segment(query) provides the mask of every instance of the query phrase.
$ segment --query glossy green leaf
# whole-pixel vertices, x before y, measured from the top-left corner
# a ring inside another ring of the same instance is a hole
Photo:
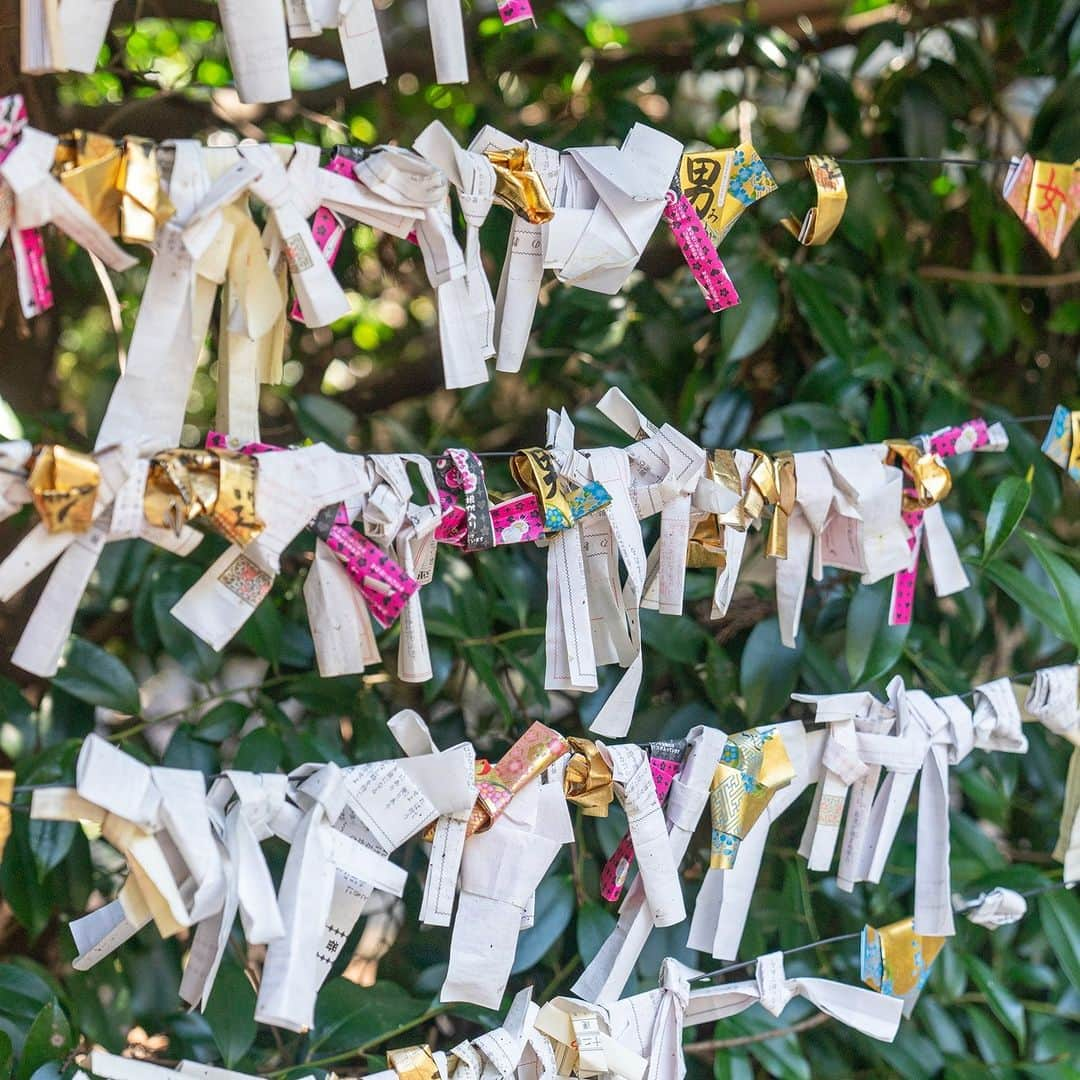
[[[797,682],[801,655],[800,650],[786,648],[781,641],[778,621],[773,617],[758,623],[751,632],[743,651],[740,663],[740,686],[746,705],[747,718],[751,725],[757,725],[776,718],[785,708]]]
[[[988,1004],[1001,1023],[1016,1039],[1022,1054],[1026,1042],[1027,1032],[1024,1008],[1016,998],[997,978],[988,966],[975,956],[967,956],[964,961],[975,984],[986,998]]]
[[[1080,573],[1060,556],[1047,549],[1033,534],[1025,532],[1024,539],[1046,572],[1057,595],[1065,622],[1068,628],[1068,639],[1080,650]]]
[[[1073,893],[1062,891],[1047,892],[1038,898],[1038,912],[1044,932],[1055,957],[1065,973],[1074,990],[1080,990],[1080,904]]]
[[[381,976],[376,987],[359,986],[342,978],[331,978],[320,991],[316,1005],[315,1024],[310,1034],[307,1049],[307,1059],[330,1055],[375,1042],[386,1033],[403,1028],[428,1012],[428,1004],[409,994],[402,986]]]
[[[53,683],[74,697],[93,705],[109,708],[128,715],[137,715],[140,707],[137,684],[126,666],[118,659],[98,646],[80,638],[71,638]]]
[[[1070,640],[1071,629],[1063,613],[1058,598],[1033,582],[1017,568],[1000,560],[993,560],[985,565],[982,572],[1027,612],[1043,622],[1055,635],[1063,640]]]
[[[534,924],[519,935],[512,971],[515,974],[533,967],[557,942],[571,921],[576,905],[576,897],[572,879],[563,875],[552,875],[542,881],[536,892],[535,917]]]
[[[983,562],[988,561],[996,555],[1009,539],[1023,518],[1031,499],[1031,487],[1023,477],[1011,476],[1005,478],[995,489],[987,515],[984,533]]]
[[[37,1015],[28,1031],[19,1061],[14,1072],[15,1080],[28,1080],[39,1067],[50,1061],[62,1061],[73,1045],[72,1032],[67,1018],[57,1002],[53,1000],[45,1005]]]
[[[910,631],[910,623],[896,626],[889,626],[892,586],[891,579],[869,586],[857,589],[848,608],[845,644],[845,658],[853,687],[875,681],[889,672],[901,656]]]
[[[203,1014],[212,1034],[215,1043],[227,1067],[232,1068],[245,1056],[255,1040],[256,1026],[254,1018],[255,992],[248,978],[238,964],[227,957],[218,969],[213,988]]]

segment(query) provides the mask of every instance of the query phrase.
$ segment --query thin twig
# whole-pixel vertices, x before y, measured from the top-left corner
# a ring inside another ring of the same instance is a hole
[[[832,1018],[824,1013],[819,1013],[789,1026],[725,1039],[715,1039],[685,1044],[683,1048],[684,1053],[697,1056],[710,1057],[718,1051],[754,1044],[799,1033],[819,1027],[828,1022]]]
[[[1080,283],[1080,269],[1052,274],[1017,274],[987,271],[978,271],[946,266],[928,265],[918,268],[918,277],[931,280],[955,281],[973,284],[983,284],[1038,288],[1049,288]]]

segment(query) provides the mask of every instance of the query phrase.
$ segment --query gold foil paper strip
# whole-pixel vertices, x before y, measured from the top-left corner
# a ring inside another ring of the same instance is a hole
[[[161,186],[156,154],[156,145],[152,140],[128,137],[119,145],[108,135],[77,129],[61,137],[57,150],[54,167],[63,186],[110,235],[131,242],[150,244],[154,241],[158,227],[175,212]]]
[[[92,456],[55,445],[49,445],[38,448],[27,482],[34,504],[46,529],[51,533],[64,532],[82,533],[90,529],[96,499],[101,480],[100,468]]]
[[[507,150],[487,150],[485,155],[493,165],[496,175],[495,196],[517,214],[533,224],[543,224],[554,218],[554,210],[542,179],[533,167],[526,148],[518,147]]]
[[[439,1070],[431,1051],[426,1045],[417,1045],[387,1051],[387,1062],[401,1080],[439,1080]]]
[[[929,977],[931,966],[947,940],[943,937],[915,934],[913,927],[913,919],[909,917],[878,929],[868,926],[864,927],[862,939],[861,973],[862,981],[878,992],[897,997],[903,997],[912,992],[921,989]]]
[[[189,522],[201,517],[207,518],[209,524],[233,542],[243,546],[257,537],[265,527],[256,512],[255,498],[257,459],[252,456],[221,450],[178,449],[161,452],[151,459],[144,499],[144,513],[150,524],[179,531],[185,521]]]
[[[802,244],[808,246],[818,246],[827,242],[838,227],[845,211],[847,199],[846,185],[838,163],[832,157],[824,155],[811,155],[806,160],[806,166],[815,184],[818,202],[806,214],[802,221],[792,215],[781,219],[781,223]]]
[[[951,476],[947,467],[936,454],[925,452],[911,443],[903,440],[890,440],[885,443],[889,451],[886,460],[888,464],[901,465],[914,486],[914,494],[905,487],[901,508],[906,511],[924,510],[944,499],[951,489]]]
[[[2,858],[7,841],[11,835],[12,823],[12,816],[11,805],[14,795],[15,773],[10,770],[0,770],[0,858]]]
[[[586,816],[607,817],[609,807],[614,797],[612,770],[594,742],[587,739],[570,737],[568,741],[571,753],[564,776],[564,792],[567,800],[578,805]]]
[[[573,522],[572,512],[561,482],[554,459],[549,451],[534,447],[518,451],[510,458],[510,469],[512,477],[522,490],[535,494],[540,502],[546,531],[554,531],[569,528]]]
[[[755,728],[729,737],[713,777],[710,793],[710,811],[712,830],[710,867],[716,869],[731,869],[735,864],[740,844],[767,807],[775,793],[788,785],[795,776],[795,770],[778,733],[772,728]]]

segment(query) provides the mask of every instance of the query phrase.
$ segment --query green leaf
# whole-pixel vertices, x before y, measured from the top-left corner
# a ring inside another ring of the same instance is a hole
[[[1038,902],[1040,921],[1050,947],[1065,973],[1075,992],[1080,992],[1080,903],[1071,892],[1060,890],[1046,893],[1039,897]]]
[[[741,299],[740,303],[726,312],[720,327],[720,337],[728,361],[735,364],[758,350],[772,335],[779,319],[779,291],[772,271],[765,263],[755,262],[747,266],[737,277]],[[731,273],[737,273],[737,268],[733,267]]]
[[[77,822],[68,822],[31,819],[28,828],[29,841],[39,882],[44,881],[46,875],[64,859],[71,847],[78,829]]]
[[[982,560],[985,563],[996,555],[1008,540],[1024,516],[1031,497],[1031,485],[1021,476],[1008,476],[995,489],[987,515],[984,536],[984,548]]]
[[[1024,538],[1050,579],[1059,600],[1065,622],[1069,632],[1065,640],[1069,640],[1080,650],[1080,574],[1065,560],[1047,549],[1032,533],[1024,532]]]
[[[380,978],[376,986],[363,988],[340,977],[329,981],[320,992],[317,1000],[314,1026],[310,1034],[307,1051],[308,1059],[332,1054],[377,1042],[427,1013],[427,1004],[410,995],[397,983]]]
[[[789,268],[788,277],[799,310],[809,325],[816,339],[827,352],[849,363],[855,360],[855,346],[848,329],[845,317],[836,304],[834,297],[816,275],[810,271],[793,265]]]
[[[132,675],[121,661],[96,645],[74,636],[69,642],[59,670],[52,683],[82,701],[129,715],[138,715],[140,708],[138,687]]]
[[[976,956],[966,955],[964,959],[965,965],[975,983],[986,997],[988,1005],[1005,1028],[1014,1036],[1022,1053],[1025,1047],[1027,1033],[1024,1008],[1020,1003],[995,976],[991,969]]]
[[[517,974],[535,966],[560,938],[571,920],[576,904],[576,896],[572,880],[568,875],[555,875],[542,881],[536,892],[535,919],[533,926],[524,931],[519,936],[511,974]]]
[[[270,727],[260,727],[252,731],[242,739],[238,747],[231,768],[244,771],[261,772],[274,772],[281,766],[284,750],[281,738]]]
[[[220,966],[203,1016],[210,1029],[215,1043],[227,1067],[231,1069],[241,1060],[253,1044],[256,1034],[254,1015],[256,994],[246,975],[237,964],[227,958]]]
[[[579,910],[576,922],[576,935],[578,954],[583,964],[589,964],[616,925],[615,917],[604,907],[594,901],[589,901]]]
[[[801,657],[801,634],[799,648],[789,649],[781,642],[778,619],[770,618],[757,624],[751,632],[743,651],[740,663],[740,685],[745,702],[748,721],[753,726],[768,721],[785,708],[797,682]]]
[[[1065,641],[1071,640],[1071,629],[1062,612],[1058,599],[1032,581],[1017,568],[1000,560],[992,560],[983,567],[983,573],[1025,610],[1044,623],[1058,637]]]
[[[72,1033],[67,1019],[57,1002],[53,1000],[44,1006],[34,1020],[27,1035],[20,1060],[15,1072],[15,1080],[28,1080],[39,1067],[50,1061],[62,1061],[73,1046]]]
[[[0,1030],[0,1080],[10,1080],[12,1074],[14,1054],[12,1040],[6,1031]]]
[[[341,403],[321,395],[309,394],[301,397],[295,404],[297,423],[303,435],[314,442],[325,442],[338,449],[343,449],[347,438],[355,428],[355,417],[349,409]]]
[[[862,586],[857,589],[848,609],[845,644],[845,658],[852,683],[857,686],[880,678],[892,669],[902,654],[912,624],[890,626],[888,622],[892,588],[890,579],[871,586]]]

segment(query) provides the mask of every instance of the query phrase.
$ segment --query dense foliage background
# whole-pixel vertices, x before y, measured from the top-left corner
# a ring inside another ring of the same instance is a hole
[[[776,221],[813,197],[800,164],[774,167],[783,188],[745,215],[721,249],[743,303],[711,317],[666,231],[659,229],[627,291],[613,299],[547,282],[525,369],[463,393],[442,391],[432,298],[409,246],[358,227],[338,267],[354,298],[354,314],[329,331],[293,327],[285,385],[264,392],[264,436],[283,443],[307,437],[358,450],[508,449],[543,441],[545,408],[567,406],[583,445],[624,441],[590,406],[616,384],[656,421],[669,420],[708,447],[818,448],[911,434],[970,418],[1048,413],[1058,400],[1078,406],[1078,240],[1051,262],[1000,198],[1001,167],[850,166],[848,213],[827,247],[801,250]],[[754,140],[761,153],[1005,157],[1020,148],[1059,162],[1080,156],[1080,5],[1074,0],[900,4],[729,4],[626,28],[582,4],[537,0],[540,26],[505,29],[487,8],[470,16],[474,80],[466,87],[434,86],[422,4],[398,0],[381,17],[390,37],[390,83],[350,94],[329,36],[294,54],[295,101],[271,108],[238,104],[213,5],[197,0],[120,0],[100,72],[90,77],[17,78],[17,0],[0,1],[0,92],[23,91],[35,125],[56,132],[75,126],[163,138],[224,130],[265,139],[408,143],[435,116],[464,140],[486,121],[557,147],[619,140],[634,121],[651,122],[693,145],[732,145],[739,98],[754,102]],[[383,721],[408,704],[428,716],[443,747],[467,735],[495,758],[532,717],[577,734],[604,696],[576,699],[543,691],[544,553],[515,547],[464,559],[444,552],[423,601],[438,677],[423,687],[396,682],[393,631],[382,638],[387,668],[358,678],[318,679],[300,593],[308,542],[291,548],[287,572],[237,642],[214,655],[167,614],[220,548],[211,538],[186,562],[136,542],[110,545],[81,611],[65,669],[48,685],[6,666],[0,685],[0,761],[14,762],[20,784],[70,779],[80,739],[103,724],[129,753],[183,767],[275,770],[315,759],[351,763],[395,755]],[[645,616],[646,666],[633,738],[682,734],[696,722],[734,731],[784,714],[790,691],[880,690],[893,673],[936,692],[963,691],[982,679],[1073,659],[1080,644],[1077,491],[1038,451],[1043,425],[1012,426],[1009,452],[957,460],[946,516],[975,583],[969,592],[938,602],[923,576],[912,627],[886,628],[887,592],[836,572],[808,593],[799,650],[779,646],[770,570],[756,547],[727,620],[709,623],[710,573],[690,572],[685,617]],[[69,824],[31,823],[18,813],[0,874],[0,1080],[54,1080],[89,1043],[170,1060],[188,1057],[270,1075],[331,1066],[348,1074],[381,1067],[384,1048],[429,1039],[445,1046],[495,1020],[476,1009],[437,1005],[449,934],[416,927],[422,852],[404,850],[413,873],[404,903],[372,917],[320,997],[317,1026],[304,1037],[254,1027],[252,983],[260,958],[237,937],[205,1016],[181,1013],[177,991],[185,943],[147,931],[87,974],[72,973],[67,921],[115,890],[120,864],[108,847]],[[1080,918],[1075,897],[1045,894],[1022,923],[994,934],[963,924],[895,1045],[872,1044],[794,1002],[780,1022],[757,1010],[693,1034],[692,1077],[926,1076],[1067,1077],[1079,1066]],[[117,372],[116,335],[88,260],[52,236],[57,309],[26,327],[18,315],[7,247],[0,254],[2,433],[89,447]],[[1061,877],[1050,856],[1064,789],[1065,745],[1038,729],[1026,757],[974,755],[954,772],[953,879],[966,895],[998,883],[1023,888]],[[747,956],[911,914],[914,814],[909,814],[883,883],[847,895],[792,856],[806,812],[802,802],[774,829],[744,947]],[[541,887],[536,926],[521,937],[511,989],[530,981],[542,999],[566,990],[614,922],[598,895],[598,870],[623,828],[617,813],[606,821],[578,818],[578,836]],[[638,970],[638,988],[653,984],[663,955],[713,966],[682,948],[687,925],[655,931]],[[214,341],[189,402],[188,444],[198,442],[214,415]],[[852,944],[801,955],[789,968],[858,980]],[[1031,501],[1018,531],[984,530],[995,489],[1001,506]],[[0,612],[5,664],[37,588]],[[123,280],[123,336],[131,334],[146,263]],[[708,862],[705,832],[692,844],[684,875],[690,903]],[[484,234],[495,278],[509,219],[495,212]],[[29,527],[26,514],[2,526],[5,552]]]

